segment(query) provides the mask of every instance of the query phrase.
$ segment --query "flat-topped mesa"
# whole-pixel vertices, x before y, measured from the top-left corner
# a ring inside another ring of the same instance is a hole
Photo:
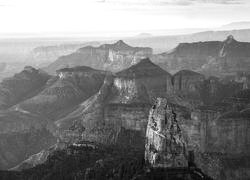
[[[148,123],[146,135],[145,156],[145,160],[153,167],[164,167],[164,168],[168,167],[172,168],[181,167],[188,167],[188,162],[186,156],[186,144],[182,135],[182,132],[180,128],[176,119],[176,115],[173,106],[164,98],[157,98],[156,102],[150,110]]]

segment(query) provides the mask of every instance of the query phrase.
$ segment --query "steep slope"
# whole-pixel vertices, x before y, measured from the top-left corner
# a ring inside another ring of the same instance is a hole
[[[68,68],[59,70],[57,76],[50,79],[44,86],[43,90],[30,98],[25,98],[25,100],[13,106],[7,110],[0,112],[0,122],[1,126],[0,131],[1,154],[0,163],[0,168],[9,168],[15,166],[29,156],[42,150],[47,148],[55,143],[56,138],[53,136],[57,133],[54,128],[53,121],[64,116],[73,111],[76,105],[93,95],[99,90],[103,83],[106,72],[97,70],[87,67],[77,67],[75,68]]]
[[[77,67],[75,68],[68,68],[62,69],[57,71],[57,76],[54,78],[49,80],[45,89],[37,95],[18,104],[14,108],[19,108],[25,111],[32,112],[32,113],[41,114],[53,120],[63,116],[70,112],[73,108],[81,102],[85,100],[98,91],[103,83],[106,72],[102,71],[95,70],[91,68],[87,67]]]
[[[0,176],[2,180],[18,179],[19,180],[35,179],[39,180],[44,179],[51,179],[56,180],[61,179],[74,180],[78,180],[82,179],[87,180],[93,179],[94,180],[112,180],[110,179],[123,180],[132,179],[135,175],[143,169],[144,165],[143,158],[143,154],[133,149],[125,148],[121,148],[109,147],[111,148],[100,147],[97,145],[93,146],[96,148],[88,147],[84,145],[94,145],[86,143],[87,144],[78,144],[81,146],[73,145],[69,146],[62,150],[58,150],[52,153],[48,156],[48,160],[44,163],[33,168],[25,170],[20,172],[14,171],[0,171]]]
[[[124,69],[138,62],[142,58],[149,57],[152,53],[152,49],[150,48],[132,47],[126,44],[121,40],[113,44],[104,44],[98,47],[87,46],[79,49],[73,53],[59,58],[45,69],[48,73],[54,74],[56,70],[67,67],[82,66],[89,66],[93,68],[100,69],[104,70],[117,71]]]
[[[234,73],[238,71],[248,71],[250,68],[250,52],[249,54],[250,43],[236,41],[233,36],[229,36],[225,41],[213,41],[203,42],[187,43],[183,43],[179,44],[176,48],[169,52],[154,56],[153,61],[162,65],[166,69],[170,71],[175,71],[183,69],[187,69],[191,70],[200,71],[212,75],[218,74],[219,75],[227,73]]]
[[[31,67],[25,67],[23,71],[14,75],[13,77],[7,78],[3,80],[0,84],[0,109],[5,109],[35,94],[39,92],[46,83],[46,82],[50,77],[50,76],[43,72],[39,70],[35,69]]]
[[[40,151],[42,149],[46,148],[51,145],[57,140],[53,137],[52,133],[48,130],[50,126],[48,119],[44,117],[40,116],[16,109],[17,110],[8,110],[0,113],[0,169],[6,169],[15,166],[19,163],[24,160],[29,156]]]

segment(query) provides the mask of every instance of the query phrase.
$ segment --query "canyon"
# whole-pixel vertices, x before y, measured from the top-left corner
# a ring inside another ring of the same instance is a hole
[[[250,44],[236,41],[231,35],[226,41],[218,42],[183,43],[167,54],[153,55],[151,48],[132,47],[121,41],[111,44],[105,44],[98,47],[86,46],[69,55],[60,58],[43,70],[30,67],[25,67],[23,71],[3,81],[0,85],[1,110],[0,115],[0,140],[1,146],[0,169],[6,169],[13,168],[12,171],[0,171],[1,176],[23,179],[30,177],[47,176],[56,178],[53,172],[60,177],[61,169],[68,170],[63,164],[69,162],[75,170],[70,169],[69,178],[87,178],[104,176],[121,177],[123,173],[125,178],[136,174],[138,179],[146,165],[144,158],[153,164],[158,160],[154,157],[158,152],[160,159],[160,167],[179,167],[196,166],[201,172],[214,179],[243,179],[249,177],[249,143],[250,114],[248,62],[249,55],[246,50]],[[203,72],[208,57],[215,58],[217,63],[207,69],[215,69],[220,76],[216,77]],[[167,151],[167,155],[161,152],[167,150],[165,140],[161,141],[161,135],[171,142],[169,148],[174,149],[179,152],[177,159],[172,158],[175,153]],[[161,159],[168,159],[171,154],[170,165]],[[231,68],[224,66],[225,59]],[[131,169],[127,167],[129,163],[133,164]],[[118,152],[129,158],[124,159]],[[48,172],[49,167],[53,167],[53,171]],[[90,162],[89,166],[81,161]],[[186,173],[194,173],[197,171],[187,171]],[[151,175],[158,174],[152,170]],[[236,60],[241,66],[235,65]],[[190,158],[193,159],[190,165]],[[238,61],[239,56],[242,60]]]

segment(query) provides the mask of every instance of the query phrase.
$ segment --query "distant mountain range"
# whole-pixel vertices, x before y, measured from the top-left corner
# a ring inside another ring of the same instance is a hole
[[[175,48],[171,51],[154,56],[153,61],[161,65],[165,69],[169,71],[177,71],[183,69],[188,69],[201,72],[210,75],[215,75],[219,76],[229,73],[233,74],[237,72],[245,72],[249,71],[250,67],[250,53],[249,51],[250,47],[250,43],[244,42],[240,42],[234,39],[233,35],[229,35],[226,40],[222,41],[211,41],[203,42],[185,43],[181,43]]]
[[[30,65],[41,68],[47,66],[62,56],[65,56],[76,51],[78,49],[82,47],[90,45],[95,47],[106,43],[111,44],[115,42],[113,38],[109,39],[97,38],[96,37],[94,42],[90,42],[90,39],[87,40],[81,37],[77,38],[52,38],[40,39],[42,38],[23,39],[5,39],[1,40],[0,45],[0,62],[5,64],[3,69],[0,73],[0,80],[6,77],[12,76],[13,74],[18,72],[22,70],[25,65]],[[246,42],[250,42],[250,29],[233,30],[229,30],[219,29],[216,30],[202,29],[199,30],[193,30],[185,33],[185,32],[178,33],[178,35],[160,35],[162,36],[156,35],[151,36],[148,34],[141,34],[144,36],[125,37],[121,37],[118,39],[122,39],[131,46],[138,47],[148,47],[152,48],[154,54],[162,53],[170,50],[176,47],[180,43],[190,42],[209,41],[223,41],[227,36],[232,35],[239,41]]]
[[[227,36],[232,35],[239,41],[246,42],[250,42],[250,27],[249,29],[235,30],[220,30],[214,31],[210,30],[206,31],[202,31],[197,33],[187,34],[182,35],[164,36],[155,36],[143,38],[124,38],[125,42],[133,46],[146,47],[151,47],[153,50],[154,54],[165,52],[170,50],[179,45],[177,44],[184,43],[198,42],[213,41],[223,41]]]
[[[66,67],[83,66],[89,66],[93,68],[115,72],[125,69],[135,64],[140,61],[140,59],[147,57],[151,58],[153,62],[159,65],[164,69],[170,72],[175,72],[183,69],[187,69],[211,75],[223,76],[223,74],[248,71],[250,68],[250,54],[248,50],[250,47],[250,43],[237,41],[232,35],[229,35],[226,40],[220,41],[210,41],[186,43],[181,43],[173,49],[161,54],[152,54],[152,48],[147,48],[133,47],[127,44],[123,40],[118,41],[113,44],[105,44],[98,47],[87,46],[79,49],[75,53],[60,57],[54,62],[44,69],[46,71],[51,74],[55,74],[56,70]]]
[[[250,29],[250,21],[242,21],[240,22],[234,22],[224,25],[219,28],[219,30],[235,30],[246,29]]]
[[[55,73],[59,69],[67,67],[82,66],[87,66],[98,69],[103,70],[118,71],[126,68],[140,61],[140,59],[147,57],[152,55],[152,49],[147,47],[144,48],[140,47],[132,47],[120,40],[112,44],[104,44],[98,47],[88,46],[83,47],[79,49],[75,52],[71,54],[60,57],[54,62],[44,69],[51,74]]]

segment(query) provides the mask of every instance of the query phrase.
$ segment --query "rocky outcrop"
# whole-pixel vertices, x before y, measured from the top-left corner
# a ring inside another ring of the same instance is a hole
[[[25,99],[34,95],[40,91],[41,91],[46,82],[50,77],[50,76],[43,72],[32,67],[28,66],[27,65],[22,72],[16,74],[12,77],[4,79],[0,84],[0,109],[5,109]]]
[[[167,100],[162,98],[157,98],[156,102],[153,106],[150,111],[148,124],[147,126],[145,152],[145,160],[153,167],[169,167],[173,168],[180,167],[187,167],[186,148],[186,144],[183,137],[182,138],[182,133],[179,125],[176,119],[176,115],[173,108]]]
[[[113,44],[104,44],[98,47],[87,46],[79,49],[75,52],[69,55],[63,56],[59,58],[45,69],[48,72],[54,74],[56,70],[67,67],[83,66],[87,66],[98,69],[113,71],[117,72],[118,71],[129,67],[134,64],[138,63],[140,59],[151,56],[152,54],[152,48],[132,47],[126,44],[121,40]]]

